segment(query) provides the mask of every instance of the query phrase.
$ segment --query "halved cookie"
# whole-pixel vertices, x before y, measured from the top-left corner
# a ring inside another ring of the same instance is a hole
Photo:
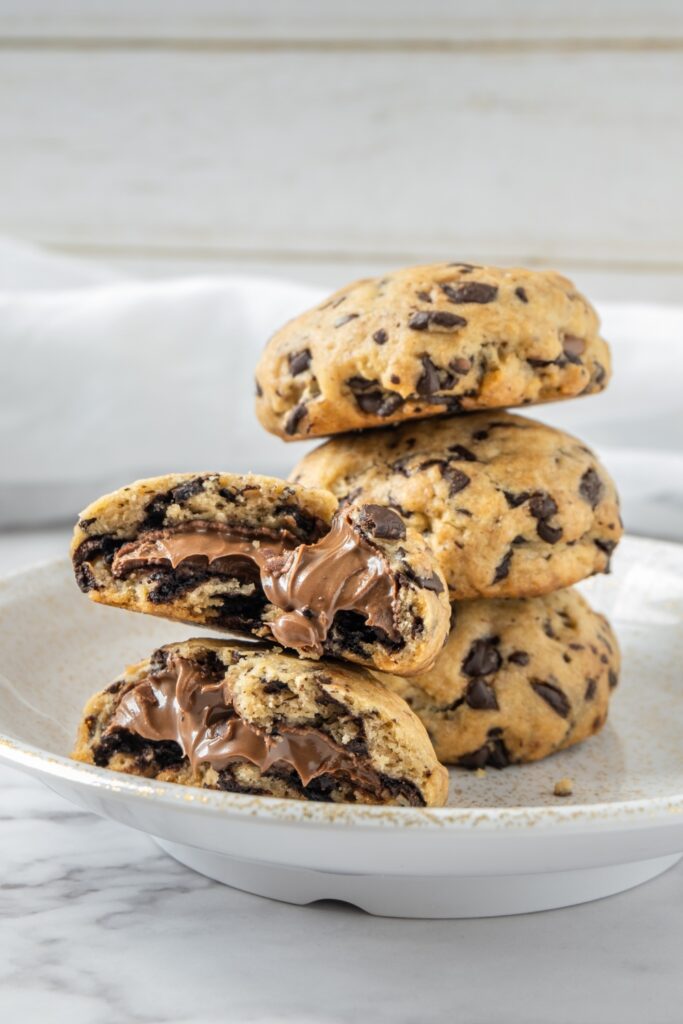
[[[407,530],[398,513],[376,505],[357,506],[338,512],[334,495],[257,475],[209,474],[180,474],[139,481],[100,499],[82,513],[72,542],[72,555],[78,586],[97,602],[273,641],[311,657],[331,655],[401,674],[421,671],[431,666],[447,637],[450,613],[444,580],[427,545],[415,531]]]
[[[591,450],[575,437],[531,419],[502,412],[491,412],[402,425],[396,428],[334,438],[305,456],[291,474],[292,481],[308,486],[320,486],[332,491],[341,503],[374,501],[394,508],[430,544],[446,578],[452,598],[534,596],[568,586],[594,573],[608,571],[611,554],[623,532],[614,482]]]
[[[148,659],[127,669],[118,680],[87,703],[72,756],[77,760],[136,775],[211,789],[322,801],[438,807],[446,802],[449,775],[437,760],[424,727],[405,703],[361,669],[297,658],[259,644],[197,639],[163,646]]]
[[[442,263],[399,270],[376,279],[354,282],[282,327],[268,342],[256,371],[256,413],[265,428],[287,440],[317,437],[455,412],[526,405],[601,391],[609,381],[610,359],[607,343],[600,337],[597,313],[571,282],[557,273],[457,263]]]
[[[377,674],[379,679],[403,697],[424,722],[441,762],[471,768],[490,766],[500,769],[511,763],[534,761],[579,742],[601,730],[606,721],[610,696],[618,681],[620,659],[617,641],[607,619],[594,611],[577,591],[565,590],[541,597],[523,600],[479,600],[459,602],[455,607],[454,622],[448,643],[431,671],[409,680]]]

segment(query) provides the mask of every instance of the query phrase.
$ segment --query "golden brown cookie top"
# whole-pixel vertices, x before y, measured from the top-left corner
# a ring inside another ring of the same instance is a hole
[[[414,267],[349,285],[285,325],[269,340],[257,368],[257,415],[265,428],[287,440],[321,436],[454,412],[540,403],[603,390],[611,372],[608,346],[600,336],[597,312],[567,279],[555,272],[496,268],[459,262]]]

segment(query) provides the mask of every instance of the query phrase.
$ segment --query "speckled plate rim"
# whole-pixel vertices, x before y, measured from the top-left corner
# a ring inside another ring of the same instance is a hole
[[[135,777],[80,763],[15,740],[0,732],[0,760],[38,775],[58,778],[136,800],[155,801],[197,813],[262,819],[271,822],[297,822],[310,826],[334,826],[372,828],[398,827],[490,831],[505,829],[541,830],[558,827],[587,829],[647,827],[678,824],[683,813],[683,793],[660,798],[647,798],[629,801],[558,806],[526,806],[503,808],[470,807],[466,808],[410,808],[362,805],[309,803],[279,798],[197,790],[174,783],[143,781]]]

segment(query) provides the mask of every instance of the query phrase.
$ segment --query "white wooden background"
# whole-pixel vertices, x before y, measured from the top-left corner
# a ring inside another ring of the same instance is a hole
[[[683,300],[683,1],[663,0],[203,0],[0,0],[0,232],[120,266],[135,275],[240,269],[335,284],[361,273],[399,264],[445,257],[560,267],[598,298]]]

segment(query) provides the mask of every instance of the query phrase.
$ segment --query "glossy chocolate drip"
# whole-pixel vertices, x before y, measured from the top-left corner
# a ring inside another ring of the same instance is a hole
[[[282,612],[269,625],[274,638],[283,645],[317,656],[323,654],[323,645],[337,611],[353,611],[363,615],[369,626],[380,630],[392,640],[400,640],[394,621],[396,584],[381,552],[372,546],[352,527],[347,514],[341,513],[336,516],[328,533],[314,544],[293,546],[280,539],[251,539],[205,522],[185,524],[180,528],[157,531],[121,547],[113,560],[112,570],[116,577],[149,565],[167,565],[175,569],[184,562],[199,563],[213,568],[215,572],[235,573],[239,565],[253,565],[257,571],[267,600]]]
[[[276,764],[283,764],[295,769],[304,787],[321,774],[346,775],[365,789],[377,790],[382,786],[377,773],[318,730],[281,728],[279,734],[273,736],[237,717],[232,706],[228,684],[223,680],[216,682],[208,679],[197,664],[176,655],[170,655],[165,669],[144,678],[124,694],[107,730],[124,729],[151,741],[176,741],[194,768],[206,762],[218,771],[235,761],[248,761],[265,773]]]

